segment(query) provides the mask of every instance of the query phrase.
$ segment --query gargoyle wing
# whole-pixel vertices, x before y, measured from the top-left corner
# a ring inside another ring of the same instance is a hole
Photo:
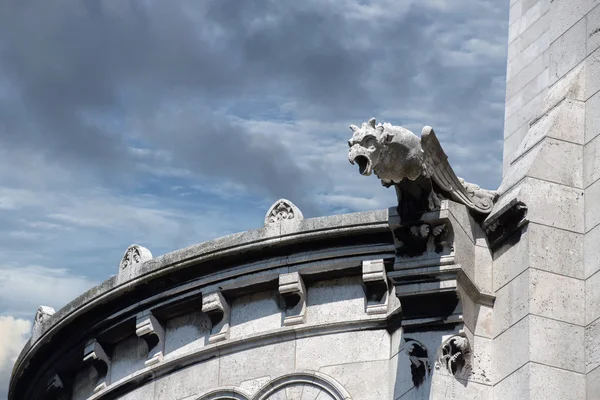
[[[485,214],[489,213],[492,209],[495,196],[494,192],[481,189],[477,186],[472,184],[466,183],[455,174],[447,159],[448,158],[434,132],[432,127],[427,126],[422,129],[421,143],[424,153],[425,162],[428,176],[444,191],[450,195],[452,199],[467,206],[475,211]]]

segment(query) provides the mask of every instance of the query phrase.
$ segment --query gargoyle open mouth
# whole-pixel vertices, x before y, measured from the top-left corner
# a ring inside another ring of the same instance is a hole
[[[371,173],[371,163],[370,159],[366,156],[362,155],[359,155],[354,158],[354,161],[358,164],[359,168],[359,173],[362,175],[370,175]]]

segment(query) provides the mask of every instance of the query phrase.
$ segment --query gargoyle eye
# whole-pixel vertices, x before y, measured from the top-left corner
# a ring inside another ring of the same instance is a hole
[[[365,147],[369,148],[374,147],[372,148],[376,147],[377,143],[376,139],[372,137],[370,137],[365,140]]]

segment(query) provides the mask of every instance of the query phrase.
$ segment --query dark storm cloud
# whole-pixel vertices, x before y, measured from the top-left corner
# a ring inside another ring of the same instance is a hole
[[[278,192],[316,210],[308,197],[310,182],[325,175],[322,170],[304,171],[272,131],[266,139],[251,138],[243,126],[210,114],[210,110],[228,109],[239,102],[271,97],[297,104],[311,111],[302,118],[356,122],[385,109],[418,107],[438,118],[454,116],[457,127],[473,115],[491,117],[501,123],[501,113],[491,114],[480,101],[490,93],[490,76],[502,75],[504,66],[445,67],[435,37],[443,33],[443,27],[466,23],[477,11],[459,13],[425,12],[417,5],[395,18],[356,19],[344,14],[343,3],[320,1],[240,1],[226,0],[199,2],[130,1],[126,2],[0,0],[0,86],[8,88],[1,104],[0,140],[11,147],[35,147],[49,156],[79,168],[94,168],[98,173],[117,174],[132,167],[126,152],[127,142],[120,124],[102,124],[89,116],[101,116],[103,121],[127,118],[143,121],[142,137],[151,147],[170,150],[174,164],[193,169],[193,173],[222,176],[275,196]],[[191,104],[202,104],[203,111],[184,110],[161,128],[148,123],[166,104]],[[481,132],[481,141],[500,133],[501,125]],[[498,28],[486,27],[488,34],[502,28]]]

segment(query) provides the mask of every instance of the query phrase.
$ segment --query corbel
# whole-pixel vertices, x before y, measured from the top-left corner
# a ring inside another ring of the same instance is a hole
[[[164,328],[151,312],[142,312],[136,316],[136,335],[146,342],[148,349],[147,361],[145,361],[145,365],[148,366],[153,365],[162,361],[164,356],[165,338]]]
[[[366,306],[366,314],[386,314],[388,311],[388,290],[389,290],[386,272],[383,259],[376,260],[362,261],[362,276],[367,303]]]
[[[202,312],[208,316],[212,324],[211,333],[209,339],[209,343],[212,343],[229,339],[230,315],[231,313],[230,306],[224,297],[221,292],[214,292],[203,296],[202,301]]]
[[[62,380],[57,373],[53,373],[49,378],[47,382],[47,399],[58,400],[67,400],[69,397],[68,393]]]
[[[302,324],[306,322],[306,289],[301,275],[297,272],[293,272],[279,275],[279,292],[285,303],[286,308],[283,323],[285,326],[291,325]]]
[[[110,359],[101,345],[96,339],[92,339],[85,346],[83,360],[85,365],[91,365],[95,370],[98,377],[94,389],[94,393],[98,392],[108,387],[110,383],[111,363]]]

